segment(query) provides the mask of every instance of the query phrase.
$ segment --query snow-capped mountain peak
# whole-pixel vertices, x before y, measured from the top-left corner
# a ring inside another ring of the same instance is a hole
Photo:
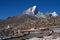
[[[38,13],[38,9],[37,6],[33,6],[32,9],[32,13],[36,15]]]
[[[55,12],[52,12],[52,16],[57,16],[59,15]]]
[[[25,14],[30,15],[28,16],[33,16],[39,18],[45,18],[45,15],[43,13],[39,12],[37,6],[32,6],[34,7],[29,7],[31,8],[27,9]]]
[[[38,12],[37,6],[34,6],[32,7],[28,9],[27,8],[26,14],[31,15],[36,15]]]
[[[34,12],[37,6],[33,6],[32,8],[32,12]]]
[[[42,18],[53,17],[59,16],[58,15],[55,11],[51,13],[48,13],[47,17],[45,14],[44,16],[44,13],[38,11],[38,10],[37,6],[32,6],[34,7],[29,7],[31,8],[27,9],[25,14],[29,14],[27,15],[32,16],[39,18],[39,19]]]

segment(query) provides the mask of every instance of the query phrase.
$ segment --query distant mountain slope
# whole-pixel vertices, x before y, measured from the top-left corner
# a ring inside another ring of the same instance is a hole
[[[17,24],[18,23],[20,25],[21,23],[22,27],[25,27],[23,25],[25,25],[27,23],[28,24],[28,26],[33,26],[33,25],[31,25],[31,23],[34,23],[34,25],[37,25],[37,26],[60,26],[60,16],[58,16],[58,14],[56,12],[49,13],[46,15],[43,14],[43,13],[38,11],[38,9],[37,6],[34,6],[30,8],[23,12],[21,15],[18,16],[12,16],[12,17],[9,17],[6,19],[5,20],[0,20],[0,26],[4,25]],[[31,20],[29,21],[29,20]],[[27,22],[28,21],[28,22]],[[26,26],[27,26],[27,25]]]
[[[37,18],[33,16],[29,16],[26,14],[22,14],[24,15],[18,16],[9,17],[5,20],[1,21],[0,22],[1,25],[5,24],[9,24],[18,23],[22,23],[28,20],[37,20]]]

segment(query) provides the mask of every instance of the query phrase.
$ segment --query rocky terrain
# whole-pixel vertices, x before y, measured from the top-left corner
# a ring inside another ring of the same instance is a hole
[[[58,16],[58,14],[56,12],[52,12],[52,13],[51,12],[48,12],[46,14],[44,14],[38,10],[37,6],[33,6],[33,7],[31,7],[22,13],[21,15],[13,16],[7,18],[7,19],[3,20],[0,19],[0,35],[12,35],[13,36],[13,35],[16,36],[16,35],[20,35],[16,33],[19,33],[21,30],[26,30],[29,29],[30,30],[31,28],[35,27],[35,28],[39,28],[39,27],[47,27],[48,29],[45,31],[45,30],[41,32],[41,34],[39,33],[38,34],[34,34],[35,33],[32,34],[27,36],[27,37],[33,37],[33,36],[49,35],[50,33],[48,32],[48,30],[53,32],[52,28],[54,28],[54,27],[60,27],[60,16]],[[26,36],[21,38],[25,38]],[[18,32],[18,30],[20,31]],[[40,30],[39,31],[40,32]],[[37,31],[36,32],[37,32]],[[23,34],[22,34],[23,35]],[[34,34],[34,35],[33,34]],[[52,35],[52,34],[51,34]],[[13,40],[13,39],[12,39]],[[15,40],[15,39],[14,40]]]
[[[45,14],[45,15],[41,12],[39,12],[37,6],[34,6],[30,8],[23,12],[21,15],[17,16],[8,17],[8,18],[4,20],[0,20],[0,27],[1,29],[7,27],[8,25],[13,26],[17,28],[31,28],[33,26],[42,26],[55,27],[59,27],[60,25],[60,16],[58,16],[56,12],[48,13]]]

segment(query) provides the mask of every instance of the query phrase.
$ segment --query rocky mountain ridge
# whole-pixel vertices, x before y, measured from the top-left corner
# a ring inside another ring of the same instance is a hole
[[[41,12],[39,12],[37,6],[34,6],[30,8],[23,12],[22,15],[9,17],[5,20],[0,20],[0,26],[2,26],[13,25],[14,26],[15,25],[20,27],[24,27],[28,28],[29,26],[29,28],[33,26],[49,26],[47,27],[54,26],[60,26],[60,22],[59,19],[60,21],[60,16],[58,16],[58,14],[56,12],[48,13],[47,17],[46,15],[45,15]]]

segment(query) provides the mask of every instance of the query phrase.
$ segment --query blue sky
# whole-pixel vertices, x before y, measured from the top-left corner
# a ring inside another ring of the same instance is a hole
[[[21,15],[21,13],[30,7],[34,6],[35,5],[38,7],[39,11],[43,12],[43,13],[56,11],[60,16],[60,0],[0,0],[0,19],[4,19],[10,16],[14,16]]]

